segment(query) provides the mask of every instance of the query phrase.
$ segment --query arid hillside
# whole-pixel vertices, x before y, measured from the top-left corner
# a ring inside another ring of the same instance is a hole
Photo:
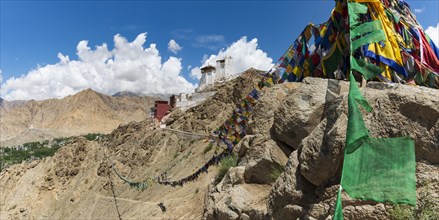
[[[100,141],[89,141],[80,137],[71,144],[62,148],[53,156],[40,161],[15,165],[3,170],[0,176],[0,218],[5,219],[261,219],[331,219],[334,212],[335,200],[340,181],[347,117],[347,95],[349,83],[343,81],[311,78],[307,78],[301,83],[285,83],[266,89],[256,105],[249,121],[248,135],[232,150],[238,159],[223,177],[217,178],[220,167],[212,166],[195,181],[190,181],[182,186],[161,185],[156,183],[142,191],[131,187],[122,181],[110,167],[114,165],[121,175],[133,181],[141,181],[167,173],[168,180],[177,180],[188,176],[205,164],[212,156],[220,153],[224,150],[216,146],[210,147],[202,135],[222,123],[239,100],[247,94],[255,84],[255,80],[240,77],[218,88],[217,93],[200,105],[185,112],[175,111],[169,116],[166,129],[155,128],[149,121],[134,122],[120,126]],[[418,205],[433,204],[428,210],[437,210],[434,205],[439,203],[439,160],[439,94],[436,89],[371,82],[360,90],[374,108],[373,113],[365,113],[364,119],[372,135],[380,137],[411,136],[415,141],[416,153]],[[391,219],[394,208],[388,204],[350,199],[345,194],[344,207],[345,219]]]
[[[0,105],[0,113],[1,117],[0,124],[1,136],[0,140],[2,146],[18,144],[31,141],[36,141],[58,137],[75,136],[90,133],[109,133],[121,124],[125,124],[134,121],[141,121],[148,118],[150,109],[154,103],[154,99],[149,97],[127,96],[113,97],[98,93],[90,89],[88,89],[62,99],[54,99],[39,101],[33,101],[22,102],[1,100]]]

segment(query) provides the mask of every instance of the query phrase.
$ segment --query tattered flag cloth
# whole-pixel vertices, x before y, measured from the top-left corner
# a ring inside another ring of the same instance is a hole
[[[388,138],[370,138],[359,108],[359,106],[365,107],[366,110],[371,111],[371,108],[366,100],[362,97],[352,73],[350,76],[350,89],[348,99],[348,125],[346,137],[346,143],[341,182],[336,204],[334,219],[343,219],[341,189],[345,190],[348,195],[352,198],[367,200],[372,200],[378,202],[388,202],[396,204],[402,203],[412,205],[416,205],[416,178],[415,174],[416,168],[415,158],[414,141],[408,137]]]
[[[319,25],[308,24],[294,42],[268,73],[275,83],[302,81],[307,76],[341,79],[345,79],[350,66],[365,75],[367,80],[377,80],[389,83],[410,83],[439,89],[439,49],[423,31],[415,19],[407,3],[396,0],[364,0],[350,1],[351,6],[347,9],[347,0],[338,0],[329,20]],[[408,51],[418,61],[424,64],[422,73],[428,71],[421,80],[414,80],[417,75],[411,75],[405,65],[406,61],[401,51]],[[354,50],[361,48],[356,53],[354,62],[348,58],[349,50]],[[351,34],[352,46],[344,39]],[[357,28],[351,30],[348,26]]]
[[[353,66],[350,76],[350,88],[348,98],[348,122],[346,136],[346,145],[344,151],[344,158],[341,182],[337,198],[335,210],[334,219],[343,219],[342,206],[342,190],[345,190],[348,195],[352,198],[367,200],[372,200],[378,202],[403,203],[411,205],[416,205],[416,178],[415,173],[416,169],[414,141],[408,137],[386,138],[374,138],[370,137],[362,116],[359,106],[363,107],[366,111],[371,112],[372,108],[367,101],[361,94],[353,75],[353,71],[357,71],[367,77],[371,73],[367,71],[362,71],[362,68]],[[358,19],[361,14],[366,14],[364,9],[365,5],[353,2],[348,3],[349,12],[354,14],[351,18],[350,29],[354,32],[360,27],[368,23],[363,23],[353,19]],[[352,46],[353,40],[357,35],[351,34],[351,62],[358,62],[353,56],[357,48]],[[371,25],[375,27],[369,29],[363,33],[373,34],[379,26]],[[365,0],[361,2],[369,2]]]

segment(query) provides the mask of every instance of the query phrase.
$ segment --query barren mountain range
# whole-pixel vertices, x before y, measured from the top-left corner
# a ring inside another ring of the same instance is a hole
[[[148,118],[150,109],[154,104],[155,98],[123,95],[115,97],[109,96],[88,89],[62,99],[53,99],[38,101],[33,100],[29,101],[7,101],[2,99],[0,103],[0,128],[1,132],[0,145],[5,146],[23,143],[31,141],[36,141],[58,137],[63,137],[80,135],[90,133],[109,133],[121,124],[125,124],[134,121],[140,121]]]

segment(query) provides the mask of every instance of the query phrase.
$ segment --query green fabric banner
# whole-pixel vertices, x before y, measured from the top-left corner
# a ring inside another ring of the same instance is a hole
[[[360,105],[368,111],[372,111],[372,108],[361,94],[352,73],[350,75],[350,88],[348,98],[348,124],[346,138],[346,144],[341,181],[341,186],[347,193],[352,198],[381,202],[402,203],[412,205],[416,205],[416,178],[415,174],[416,168],[414,141],[408,137],[386,138],[375,138],[369,137],[369,133],[366,127],[358,105]],[[338,194],[335,210],[334,219],[343,219],[341,191]]]
[[[408,137],[388,138],[376,138],[366,137],[360,146],[355,152],[345,154],[342,178],[342,187],[347,192],[350,197],[365,200],[372,200],[378,202],[390,202],[395,204],[402,203],[412,205],[416,205],[416,183],[415,170],[416,166],[415,159],[414,141]]]
[[[364,60],[360,59],[356,59],[352,57],[351,58],[351,68],[359,72],[364,76],[366,80],[368,80],[372,79],[383,72],[383,70],[379,67],[373,64],[365,62]]]
[[[324,66],[324,71],[327,76],[332,76],[334,73],[338,68],[338,66],[343,58],[342,50],[341,52],[337,42],[336,41],[333,45],[329,54],[324,57],[322,61],[322,65]]]
[[[356,40],[351,42],[351,50],[355,50],[364,45],[372,43],[377,43],[381,41],[386,41],[386,37],[384,31],[382,30],[376,30]]]
[[[368,8],[364,4],[356,3],[349,3],[348,8],[349,18],[350,26],[353,27],[354,27],[359,23],[358,20],[360,14],[364,14],[367,13]]]
[[[335,213],[333,219],[336,220],[342,220],[344,219],[342,209],[342,200],[341,196],[342,188],[340,185],[340,189],[339,187],[336,203]]]
[[[355,80],[352,73],[350,75],[350,88],[348,98],[348,112],[349,116],[348,121],[346,139],[346,147],[345,151],[352,152],[356,150],[361,144],[362,139],[369,136],[369,134],[358,106],[357,104],[359,104],[368,111],[371,112],[372,108],[369,104],[364,98],[361,94],[356,81]]]
[[[367,33],[372,32],[376,30],[381,30],[382,28],[381,22],[378,20],[373,20],[375,21],[368,22],[361,24],[350,31],[350,38],[353,39],[355,39],[354,38]]]

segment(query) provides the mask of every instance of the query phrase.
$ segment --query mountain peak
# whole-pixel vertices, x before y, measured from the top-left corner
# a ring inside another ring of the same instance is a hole
[[[121,97],[126,96],[133,97],[140,96],[142,95],[134,92],[133,92],[125,90],[126,91],[121,91],[116,93],[111,96],[116,97]]]
[[[101,96],[102,94],[95,91],[90,88],[86,88],[88,89],[85,89],[79,92],[72,96],[77,96],[81,97],[86,96],[97,96],[95,95]]]

